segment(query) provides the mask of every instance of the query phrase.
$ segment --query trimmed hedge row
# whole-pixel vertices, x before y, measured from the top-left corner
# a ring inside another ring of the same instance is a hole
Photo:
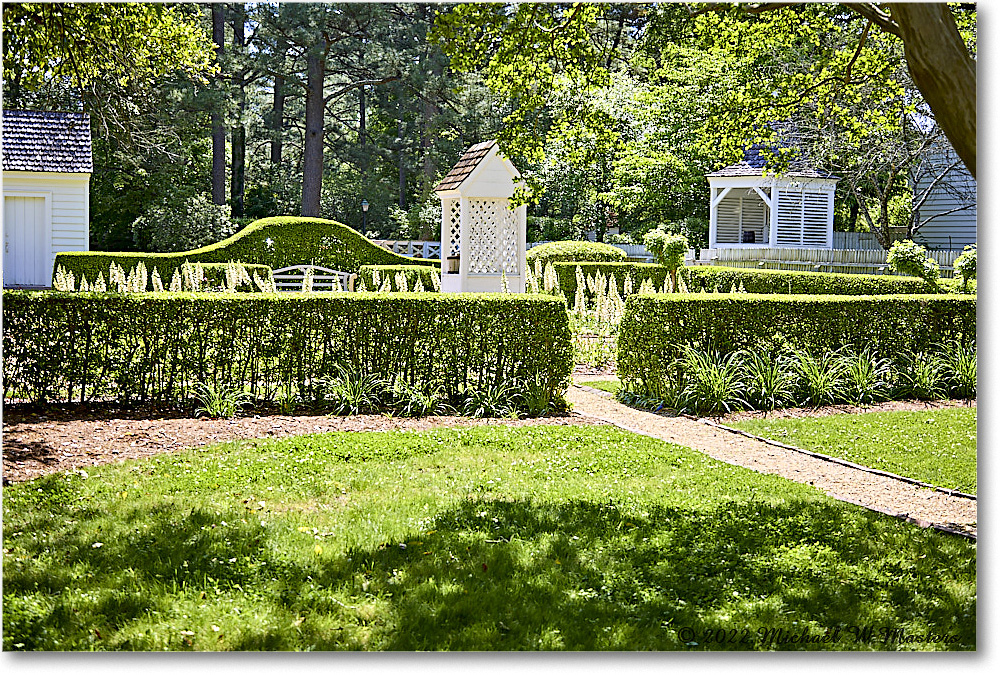
[[[418,280],[420,281],[426,291],[434,290],[434,276],[438,273],[437,269],[424,266],[404,265],[364,265],[358,270],[355,285],[356,290],[361,289],[362,281],[366,290],[375,291],[380,289],[386,278],[388,278],[392,293],[401,291],[396,278],[397,273],[402,273],[405,277],[408,291],[413,291]],[[439,273],[436,281],[440,282]],[[378,282],[374,279],[378,274]]]
[[[518,294],[221,294],[207,293],[110,294],[21,291],[3,291],[3,363],[5,400],[56,401],[110,399],[121,401],[186,401],[198,382],[241,388],[260,399],[273,399],[281,387],[312,395],[318,379],[333,374],[339,366],[384,377],[401,376],[406,383],[421,387],[441,386],[445,394],[455,398],[467,385],[484,386],[538,378],[559,396],[568,385],[573,365],[569,318],[561,301],[545,296]]]
[[[598,242],[584,241],[557,241],[544,243],[529,249],[526,254],[527,263],[533,266],[537,260],[543,265],[549,263],[575,261],[606,262],[624,261],[628,258],[626,253],[620,249],[611,245]]]
[[[102,272],[106,278],[110,264],[114,262],[123,267],[127,273],[142,260],[150,271],[155,267],[164,279],[169,280],[174,270],[186,262],[223,263],[231,261],[265,265],[274,269],[301,264],[314,264],[347,272],[356,272],[362,265],[373,264],[439,266],[439,261],[411,258],[393,253],[373,243],[353,229],[335,221],[313,218],[283,216],[257,220],[231,237],[215,244],[188,251],[169,253],[62,252],[56,255],[54,269],[61,265],[78,279],[84,274],[90,283]]]
[[[956,340],[964,344],[976,344],[976,298],[950,295],[840,296],[814,296],[727,294],[645,294],[628,297],[618,336],[618,373],[622,380],[643,381],[664,376],[670,363],[682,355],[684,345],[708,347],[727,353],[743,350],[772,352],[784,344],[816,354],[850,346],[871,348],[882,357],[889,358],[925,350],[935,343]]]
[[[710,266],[692,266],[679,269],[680,275],[690,292],[729,292],[733,286],[742,287],[748,293],[766,294],[857,295],[880,295],[926,293],[936,292],[933,286],[920,279],[909,277],[772,270],[755,270]],[[567,298],[572,300],[576,291],[576,267],[580,267],[585,276],[595,276],[599,272],[606,277],[613,275],[617,278],[619,293],[623,293],[625,276],[631,275],[634,290],[637,291],[644,281],[651,280],[655,289],[661,290],[669,274],[665,267],[647,263],[620,262],[616,263],[553,263],[560,287]]]
[[[216,287],[225,288],[227,283],[226,272],[229,263],[193,263],[194,267],[203,271],[203,283],[210,287]],[[257,264],[240,264],[251,278],[254,273],[262,279],[273,282],[273,271],[269,266]],[[239,287],[239,292],[260,292],[259,288],[252,282],[248,285],[244,284]],[[168,288],[171,278],[166,278],[162,280],[165,287]]]

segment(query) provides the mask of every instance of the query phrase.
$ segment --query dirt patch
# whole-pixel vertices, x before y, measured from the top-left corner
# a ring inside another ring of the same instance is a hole
[[[194,418],[177,409],[143,409],[135,410],[65,406],[42,408],[35,406],[12,406],[3,410],[3,483],[26,481],[49,473],[138,458],[226,441],[260,438],[275,438],[336,431],[375,432],[398,430],[420,431],[434,428],[496,425],[516,427],[532,425],[579,425],[596,423],[578,416],[567,415],[530,419],[477,419],[453,416],[437,416],[421,418],[395,418],[382,415],[363,415],[344,417],[317,415],[253,415],[228,419]]]

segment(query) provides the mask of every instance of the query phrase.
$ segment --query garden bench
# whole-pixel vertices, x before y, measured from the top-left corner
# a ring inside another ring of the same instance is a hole
[[[312,287],[314,291],[332,291],[334,287],[334,280],[339,279],[340,288],[346,291],[353,291],[357,274],[311,265],[297,265],[274,270],[273,277],[278,291],[298,291],[302,289],[303,280],[307,271],[312,270],[313,274],[313,283]]]

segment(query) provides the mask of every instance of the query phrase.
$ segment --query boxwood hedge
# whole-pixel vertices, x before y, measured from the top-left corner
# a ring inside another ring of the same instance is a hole
[[[878,295],[940,292],[935,287],[920,279],[911,277],[773,270],[756,270],[710,266],[691,266],[680,269],[681,275],[690,292],[728,292],[735,286],[749,293],[768,294],[859,295]],[[573,299],[576,289],[576,268],[580,267],[585,276],[594,276],[599,272],[606,276],[615,275],[621,294],[626,276],[631,275],[635,292],[645,280],[650,279],[657,290],[662,289],[668,276],[667,269],[656,264],[624,262],[606,263],[553,263],[560,287],[567,298]]]
[[[318,380],[344,365],[356,372],[400,377],[417,387],[440,385],[450,398],[459,395],[466,385],[482,386],[538,378],[559,394],[566,389],[572,369],[572,348],[567,314],[561,301],[545,296],[518,294],[232,294],[200,293],[115,294],[3,291],[3,363],[5,400],[58,401],[104,399],[159,402],[188,400],[197,382],[242,388],[255,397],[268,399],[283,387],[313,393]]]
[[[698,345],[729,353],[739,350],[772,350],[783,343],[816,354],[848,346],[869,347],[883,357],[892,358],[925,350],[935,343],[954,340],[974,345],[976,337],[976,298],[967,296],[942,295],[838,296],[758,295],[742,294],[639,294],[627,298],[618,338],[618,373],[623,380],[642,381],[665,375],[669,364],[681,355],[684,345]]]
[[[219,262],[240,261],[244,263],[267,265],[273,269],[302,264],[313,264],[347,272],[355,272],[364,264],[375,264],[439,266],[439,261],[411,258],[393,253],[373,243],[353,229],[335,221],[313,218],[283,216],[257,220],[227,239],[205,247],[176,253],[80,252],[63,252],[56,255],[54,268],[61,265],[78,279],[84,274],[90,283],[101,273],[107,276],[111,262],[115,262],[128,272],[142,260],[150,271],[155,267],[163,278],[169,280],[174,270],[186,262]]]
[[[413,291],[418,280],[420,281],[426,291],[434,290],[434,282],[432,278],[438,270],[425,266],[403,265],[362,265],[357,272],[358,276],[355,282],[355,290],[360,289],[363,281],[366,290],[378,290],[387,278],[391,287],[391,291],[396,292],[400,291],[399,285],[396,278],[397,274],[402,273],[405,277],[407,290]],[[378,283],[374,280],[378,274]]]
[[[532,265],[539,260],[543,266],[548,263],[577,261],[606,262],[624,261],[628,258],[626,253],[620,249],[611,245],[598,242],[582,241],[557,241],[544,243],[529,249],[526,254],[527,262]]]

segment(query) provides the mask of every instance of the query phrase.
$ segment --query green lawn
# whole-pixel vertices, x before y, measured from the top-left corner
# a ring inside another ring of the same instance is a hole
[[[718,462],[695,451],[609,427],[483,427],[415,433],[332,434],[229,444],[88,470],[90,475],[62,474],[4,488],[4,650],[332,650],[449,650],[974,649],[976,644],[976,545],[963,539],[926,530],[831,499],[808,486]]]
[[[840,458],[942,487],[975,494],[977,484],[976,437],[977,423],[976,408],[950,408],[930,411],[910,412],[879,412],[794,419],[750,420],[726,424],[760,436],[805,449]]]
[[[581,381],[578,383],[614,394],[621,388],[621,382],[617,379],[612,380]]]

